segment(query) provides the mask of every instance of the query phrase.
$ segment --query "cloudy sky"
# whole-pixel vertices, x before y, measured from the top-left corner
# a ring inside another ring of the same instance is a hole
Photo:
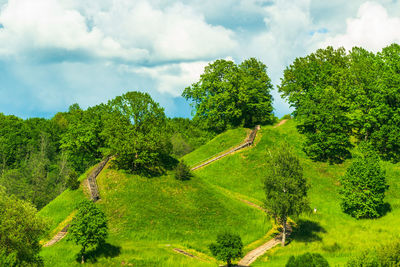
[[[356,45],[376,52],[394,42],[400,43],[400,3],[396,0],[369,1],[347,0],[318,1],[302,0],[226,0],[222,1],[208,0],[190,0],[180,1],[160,0],[136,1],[126,0],[0,0],[0,112],[17,115],[24,118],[36,116],[50,117],[58,111],[64,111],[75,102],[84,108],[103,102],[129,91],[138,90],[147,92],[164,107],[168,116],[190,116],[190,107],[180,95],[184,88],[197,81],[205,65],[218,58],[227,58],[239,63],[248,57],[256,57],[268,65],[268,73],[275,85],[279,84],[284,68],[297,57],[304,56],[326,45],[343,46],[348,49]],[[280,116],[289,112],[288,104],[274,92],[276,114]]]

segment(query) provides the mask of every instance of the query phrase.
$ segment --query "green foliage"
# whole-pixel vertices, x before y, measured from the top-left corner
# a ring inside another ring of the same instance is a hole
[[[81,249],[82,263],[84,260],[84,256],[87,249],[91,247],[95,248],[104,243],[108,233],[107,220],[105,215],[92,201],[85,200],[78,205],[78,211],[76,215],[73,219],[68,230],[68,240],[71,240],[77,244],[81,245]]]
[[[165,158],[167,158],[171,151],[171,147],[166,130],[166,119],[163,108],[157,103],[153,101],[149,94],[138,92],[129,92],[108,102],[109,111],[105,119],[105,127],[102,134],[106,139],[106,143],[114,153],[119,155],[115,161],[119,168],[138,172],[159,173],[163,171],[163,166]]]
[[[286,143],[280,145],[277,149],[270,151],[270,155],[268,162],[269,168],[265,175],[264,187],[266,199],[265,202],[265,207],[283,226],[283,231],[282,246],[285,242],[286,227],[287,218],[290,216],[297,216],[308,208],[307,191],[309,187],[306,180],[303,176],[303,169],[298,158],[294,153],[289,145]]]
[[[206,67],[199,81],[186,88],[182,95],[188,100],[193,100],[192,105],[196,111],[194,119],[204,122],[207,127],[212,130],[220,133],[230,127],[236,127],[240,125],[251,127],[257,124],[266,124],[271,123],[274,117],[272,113],[272,97],[270,93],[272,89],[272,84],[266,72],[266,66],[261,62],[253,58],[251,58],[241,63],[239,66],[231,61],[223,60],[217,60]]]
[[[348,168],[345,175],[340,180],[342,187],[340,191],[342,201],[341,206],[344,212],[349,214],[357,219],[362,218],[375,218],[381,216],[384,211],[384,202],[385,192],[388,188],[384,171],[380,165],[380,160],[377,154],[368,146],[362,146],[362,154],[357,156],[356,158]]]
[[[66,187],[72,190],[75,190],[79,188],[80,183],[78,179],[78,174],[74,171],[72,171],[69,175],[66,181]]]
[[[167,121],[167,131],[171,136],[170,138],[172,146],[172,153],[179,158],[185,155],[204,144],[216,135],[214,133],[206,130],[204,126],[198,121],[194,121],[186,118],[168,118]]]
[[[19,265],[39,266],[43,265],[42,260],[38,255],[41,247],[39,243],[40,238],[45,231],[47,226],[43,219],[37,216],[37,211],[30,203],[20,200],[13,196],[8,196],[5,192],[4,188],[0,186],[0,266],[14,266]]]
[[[366,250],[362,252],[358,255],[354,256],[347,262],[347,266],[352,267],[385,267],[400,266],[400,244],[399,240],[394,242],[390,242],[377,248]]]
[[[243,244],[239,235],[237,235],[230,233],[222,233],[217,236],[216,243],[210,244],[209,248],[212,254],[220,260],[226,261],[228,266],[231,266],[231,261],[239,258],[243,256]]]
[[[185,163],[183,160],[179,162],[175,170],[175,178],[178,180],[185,181],[183,180],[188,180],[193,176],[192,174],[189,166],[185,164]]]
[[[102,132],[104,126],[103,119],[106,112],[106,106],[103,104],[91,107],[84,111],[76,103],[70,107],[68,114],[64,114],[67,124],[67,128],[62,135],[60,142],[61,143],[60,147],[65,150],[74,168],[80,172],[82,172],[102,158],[101,150],[105,145],[105,141],[103,137],[100,133]]]
[[[286,267],[329,267],[329,263],[327,261],[321,254],[315,253],[306,253],[296,256],[291,256],[285,266]]]
[[[355,137],[357,141],[368,140],[379,152],[383,159],[395,162],[400,161],[400,114],[399,110],[400,94],[400,45],[394,44],[385,48],[379,53],[375,54],[356,47],[347,53],[342,47],[336,50],[331,47],[324,49],[319,49],[314,53],[302,58],[298,58],[286,69],[279,89],[283,97],[287,97],[291,105],[296,108],[294,114],[301,121],[297,129],[307,137],[304,148],[308,156],[317,161],[327,161],[331,163],[340,163],[350,157],[351,138]]]

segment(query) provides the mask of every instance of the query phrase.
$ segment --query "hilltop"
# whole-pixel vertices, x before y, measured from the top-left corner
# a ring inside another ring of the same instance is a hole
[[[273,232],[273,221],[261,211],[248,205],[249,201],[261,206],[264,198],[263,185],[263,173],[268,167],[264,161],[272,148],[284,140],[294,146],[304,168],[304,173],[311,185],[309,193],[311,207],[318,209],[315,214],[304,215],[295,220],[297,224],[292,235],[290,244],[286,248],[275,247],[255,262],[252,266],[284,266],[289,256],[309,252],[317,252],[322,254],[332,266],[345,264],[350,256],[362,250],[382,244],[389,239],[398,238],[400,214],[400,201],[396,198],[400,189],[400,164],[383,163],[390,187],[386,199],[393,210],[378,220],[357,220],[342,212],[339,205],[338,180],[344,173],[351,160],[336,165],[314,162],[307,158],[301,148],[304,137],[297,132],[294,119],[278,127],[264,125],[257,135],[254,146],[246,148],[196,171],[191,181],[183,182],[176,181],[171,173],[159,177],[149,178],[129,174],[112,168],[108,165],[98,178],[99,189],[102,199],[97,203],[106,213],[109,219],[110,231],[107,250],[97,252],[97,264],[101,266],[127,264],[146,266],[215,266],[216,262],[212,257],[207,247],[220,231],[228,229],[242,236],[246,253],[269,239]],[[188,164],[193,165],[241,143],[250,130],[239,128],[224,132],[203,146],[183,157]],[[85,188],[82,184],[77,191],[66,191],[39,212],[44,216],[54,218],[50,233],[54,233],[65,225],[77,202],[85,197]],[[75,255],[80,249],[64,239],[52,247],[44,248],[41,254],[44,258],[46,265],[69,266],[75,262]],[[179,248],[189,252],[198,258],[192,258],[175,252],[173,248]]]

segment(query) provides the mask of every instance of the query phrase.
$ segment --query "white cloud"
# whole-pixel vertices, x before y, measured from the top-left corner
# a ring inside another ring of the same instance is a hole
[[[322,47],[329,45],[336,47],[345,47],[346,49],[350,49],[355,46],[360,46],[364,48],[375,52],[392,43],[396,42],[400,42],[400,17],[390,17],[385,7],[380,4],[373,2],[366,2],[360,6],[356,17],[347,19],[346,23],[347,25],[345,34],[340,34],[329,37],[319,45]]]
[[[86,52],[92,56],[103,58],[118,58],[139,59],[146,55],[146,51],[141,49],[131,48],[122,48],[120,44],[110,37],[106,36],[96,27],[88,30],[84,17],[77,10],[65,8],[60,2],[52,0],[10,0],[6,6],[2,9],[0,16],[0,22],[3,27],[0,31],[1,54],[33,53],[37,50],[56,49],[62,49],[68,52],[75,51],[81,51]]]
[[[100,5],[94,5],[84,4],[69,0],[60,1],[54,0],[10,0],[2,10],[0,16],[0,22],[3,27],[0,31],[1,54],[11,54],[34,53],[37,49],[47,51],[60,49],[67,52],[61,55],[68,57],[68,52],[78,52],[85,53],[94,58],[117,59],[137,63],[167,61],[208,59],[229,53],[235,48],[236,44],[233,39],[234,33],[220,26],[213,26],[206,23],[203,15],[194,12],[192,8],[180,3],[176,3],[163,9],[153,7],[150,3],[143,1],[131,1],[121,0],[112,2],[112,5],[105,9]],[[92,8],[97,11],[93,13]]]
[[[182,63],[172,64],[154,67],[152,68],[144,67],[137,69],[131,69],[132,72],[139,74],[147,75],[153,78],[157,83],[157,87],[159,92],[164,93],[168,93],[175,97],[180,96],[185,88],[193,83],[198,81],[201,75],[204,71],[204,67],[209,63],[205,61],[196,61],[198,62]]]

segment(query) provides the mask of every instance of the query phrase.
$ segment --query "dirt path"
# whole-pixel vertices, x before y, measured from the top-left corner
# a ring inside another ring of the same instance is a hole
[[[288,121],[288,119],[284,119],[282,120],[277,124],[272,128],[276,128],[282,125]]]
[[[97,177],[104,168],[111,157],[107,157],[107,158],[100,162],[95,168],[89,175],[87,179],[87,183],[91,196],[91,200],[94,202],[99,201],[100,197],[97,186],[96,179]],[[68,229],[70,225],[68,224],[49,241],[44,245],[44,247],[48,247],[53,245],[58,242],[65,237],[68,231]]]
[[[237,151],[249,146],[253,144],[255,138],[258,131],[259,129],[260,131],[260,125],[257,125],[252,131],[248,137],[247,136],[243,143],[223,154],[211,159],[192,168],[190,169],[193,171],[197,169],[207,165],[211,163],[229,155]]]
[[[240,266],[250,266],[250,264],[254,262],[256,259],[262,255],[268,250],[281,243],[281,240],[276,238],[275,238],[273,239],[272,239],[260,246],[246,254],[245,257],[240,260],[238,264]]]

